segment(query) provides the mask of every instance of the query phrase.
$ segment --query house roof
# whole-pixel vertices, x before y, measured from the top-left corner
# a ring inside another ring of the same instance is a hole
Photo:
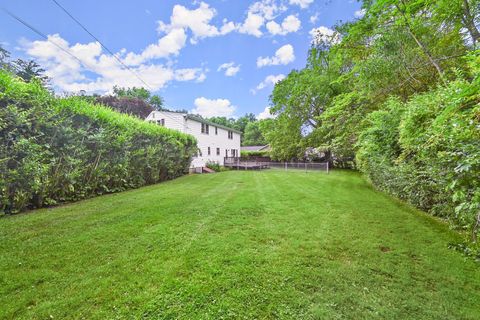
[[[169,111],[163,110],[159,111],[155,110],[156,111],[152,111],[152,113],[155,112],[169,113],[178,114],[182,114],[186,119],[190,119],[199,122],[227,130],[237,133],[241,135],[242,133],[241,131],[225,126],[209,121],[198,116],[189,114],[182,112]]]
[[[212,122],[197,116],[189,114],[185,114],[185,117],[188,119],[194,120],[195,121],[200,122],[213,126],[221,128],[235,132],[241,135],[242,133],[241,131],[225,126]]]
[[[269,145],[263,145],[261,146],[243,146],[241,147],[241,151],[254,151],[252,152],[261,151],[265,151],[265,149],[268,149]]]

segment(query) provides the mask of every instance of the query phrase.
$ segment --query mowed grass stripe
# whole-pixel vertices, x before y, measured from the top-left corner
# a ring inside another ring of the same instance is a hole
[[[480,270],[477,264],[446,248],[448,243],[460,239],[442,223],[372,189],[357,173],[337,171],[331,173],[270,170],[259,172],[232,171],[210,175],[194,175],[161,184],[63,206],[0,219],[0,317],[25,319],[74,318],[217,319],[221,318],[296,319],[347,318],[362,319],[382,318],[423,319],[475,319],[479,317]]]

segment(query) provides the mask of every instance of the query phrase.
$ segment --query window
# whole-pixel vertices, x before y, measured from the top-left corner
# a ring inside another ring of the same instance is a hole
[[[218,127],[215,127],[215,135],[218,135]]]
[[[232,157],[236,157],[236,150],[234,149],[232,149],[231,152]]]
[[[208,136],[209,132],[209,125],[204,123],[202,123],[201,126],[201,133],[207,134]]]
[[[202,152],[200,148],[199,149],[198,147],[196,156],[198,157],[202,157]]]
[[[228,157],[228,149],[226,149],[225,152],[225,157]]]
[[[207,152],[208,155],[211,155],[211,149],[212,148],[208,147]]]
[[[233,132],[232,131],[228,131],[228,139],[233,139]]]
[[[158,125],[163,126],[165,126],[165,119],[161,119],[156,121]]]
[[[219,156],[220,154],[220,148],[216,148],[216,155]]]

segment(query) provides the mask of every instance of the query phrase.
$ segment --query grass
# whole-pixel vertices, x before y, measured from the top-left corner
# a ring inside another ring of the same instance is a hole
[[[117,318],[174,319],[466,319],[480,319],[480,266],[447,248],[448,243],[458,241],[460,237],[440,222],[372,189],[358,174],[352,172],[314,173],[272,171],[258,172],[227,172],[209,175],[188,176],[170,182],[63,206],[0,219],[0,318],[37,319],[113,319]]]

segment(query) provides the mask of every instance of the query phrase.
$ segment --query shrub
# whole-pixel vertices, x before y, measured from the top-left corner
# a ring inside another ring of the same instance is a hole
[[[359,139],[357,157],[358,166],[369,178],[375,186],[411,203],[420,208],[453,221],[457,226],[465,228],[472,225],[480,208],[480,143],[480,77],[470,81],[459,79],[446,86],[415,96],[405,104],[396,99],[389,100],[381,110],[373,112],[367,117],[366,126]]]
[[[0,210],[7,213],[14,213],[27,208],[36,208],[62,202],[79,200],[97,195],[125,190],[174,178],[184,174],[196,149],[196,142],[193,137],[122,114],[103,106],[92,104],[78,97],[59,99],[55,98],[37,82],[27,83],[0,71]]]
[[[221,167],[217,162],[209,161],[206,163],[206,167],[217,172],[220,172],[221,171]]]

